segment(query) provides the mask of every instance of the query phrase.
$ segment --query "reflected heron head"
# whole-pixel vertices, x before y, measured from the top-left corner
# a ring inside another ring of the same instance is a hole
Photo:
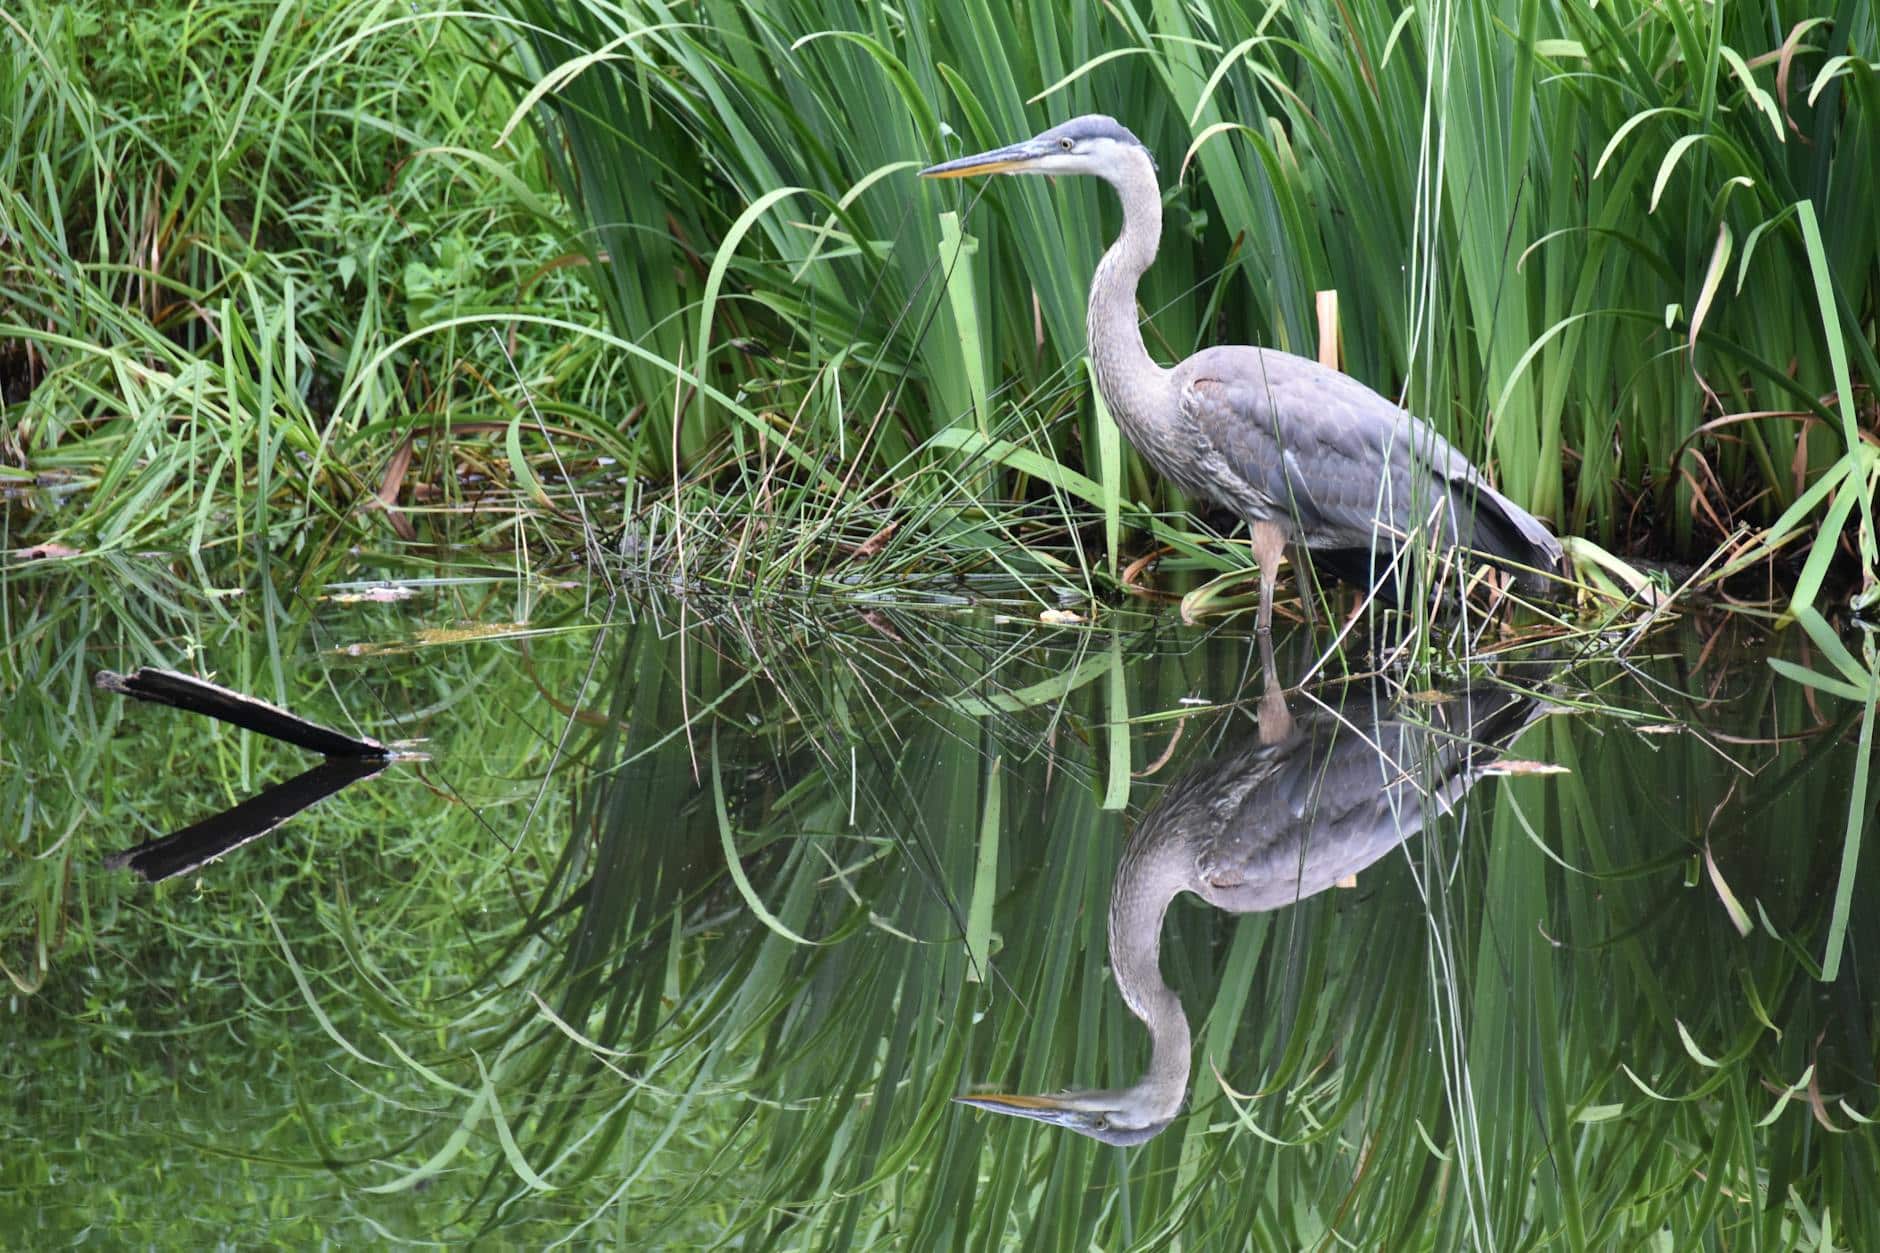
[[[1090,175],[1113,179],[1128,169],[1134,161],[1149,159],[1147,149],[1133,133],[1109,116],[1092,114],[1074,118],[1024,141],[934,165],[920,171],[920,177],[944,179],[993,174]]]
[[[1162,1132],[1173,1119],[1175,1110],[1154,1109],[1141,1088],[1106,1091],[1074,1091],[1055,1095],[973,1094],[956,1097],[956,1101],[976,1108],[1051,1124],[1111,1145],[1126,1147],[1141,1144]]]

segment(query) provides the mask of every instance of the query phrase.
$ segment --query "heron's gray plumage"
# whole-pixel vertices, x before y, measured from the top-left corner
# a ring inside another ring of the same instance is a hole
[[[1419,539],[1436,551],[1465,548],[1515,572],[1529,587],[1540,588],[1562,566],[1562,547],[1544,525],[1500,493],[1433,428],[1350,376],[1287,353],[1247,346],[1204,349],[1169,370],[1153,360],[1144,346],[1136,302],[1137,282],[1158,254],[1162,202],[1153,161],[1134,135],[1111,118],[1092,114],[1070,120],[1022,143],[936,165],[921,173],[931,177],[959,177],[979,173],[1095,175],[1110,183],[1122,201],[1124,223],[1091,279],[1087,324],[1090,360],[1099,392],[1125,435],[1156,470],[1186,491],[1232,509],[1251,523],[1263,580],[1259,627],[1267,630],[1279,548],[1372,553],[1377,567],[1389,567],[1407,540]]]
[[[1109,139],[1145,150],[1146,146],[1129,130],[1113,118],[1106,115],[1090,114],[1073,118],[1041,133],[1037,138],[1048,142],[1066,138],[1078,141],[1097,139]]]
[[[1450,808],[1496,758],[1495,748],[1509,743],[1546,708],[1530,695],[1485,684],[1446,701],[1393,705],[1362,691],[1333,709],[1318,705],[1292,722],[1290,732],[1273,744],[1251,736],[1174,783],[1143,820],[1132,843],[1151,842],[1180,848],[1185,889],[1232,913],[1281,909],[1359,873]],[[1134,892],[1118,876],[1117,893]]]
[[[1172,371],[1181,413],[1219,501],[1247,517],[1284,515],[1292,525],[1294,538],[1309,549],[1367,548],[1380,536],[1399,541],[1420,526],[1448,547],[1457,545],[1520,566],[1532,587],[1545,584],[1528,571],[1557,571],[1561,555],[1557,541],[1535,519],[1495,490],[1467,459],[1436,431],[1353,378],[1311,360],[1272,349],[1226,346],[1202,350]]]

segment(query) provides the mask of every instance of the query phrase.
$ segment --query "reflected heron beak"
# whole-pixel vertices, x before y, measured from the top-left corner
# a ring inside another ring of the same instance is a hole
[[[1026,172],[1042,157],[1058,151],[1054,146],[1033,140],[1023,142],[930,166],[920,171],[919,176],[924,178],[953,179],[985,174]]]
[[[1020,1117],[1085,1131],[1094,1118],[1091,1114],[1072,1106],[1062,1098],[1040,1095],[987,1093],[958,1096],[956,1102],[992,1112]]]
[[[953,1098],[959,1103],[995,1113],[1019,1117],[1064,1128],[1108,1144],[1125,1147],[1141,1144],[1159,1134],[1168,1124],[1167,1118],[1141,1124],[1128,1116],[1116,1092],[1067,1092],[1061,1096],[991,1093],[964,1095]],[[1122,1125],[1114,1125],[1120,1117]]]

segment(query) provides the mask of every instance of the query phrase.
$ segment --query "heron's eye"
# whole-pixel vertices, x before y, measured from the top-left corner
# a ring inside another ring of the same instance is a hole
[[[1066,137],[1061,139],[1059,145],[1061,150],[1067,152],[1073,150],[1075,144],[1073,139]]]

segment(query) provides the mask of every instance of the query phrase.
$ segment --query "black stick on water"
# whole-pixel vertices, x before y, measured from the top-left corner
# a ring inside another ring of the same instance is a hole
[[[221,813],[162,837],[105,858],[106,869],[128,868],[147,882],[157,882],[193,871],[270,832],[283,823],[350,784],[380,773],[388,763],[386,758],[333,757],[289,780],[275,785]]]
[[[149,883],[191,872],[262,836],[350,784],[380,773],[392,761],[393,751],[373,739],[350,736],[301,718],[279,707],[191,676],[146,666],[126,676],[103,670],[95,680],[101,689],[203,715],[324,755],[327,760],[291,779],[275,785],[221,813],[157,839],[107,857],[105,868],[128,868]]]
[[[127,675],[102,670],[95,679],[98,688],[200,714],[330,757],[391,757],[391,751],[375,740],[350,736],[302,718],[272,704],[184,674],[145,666]]]

